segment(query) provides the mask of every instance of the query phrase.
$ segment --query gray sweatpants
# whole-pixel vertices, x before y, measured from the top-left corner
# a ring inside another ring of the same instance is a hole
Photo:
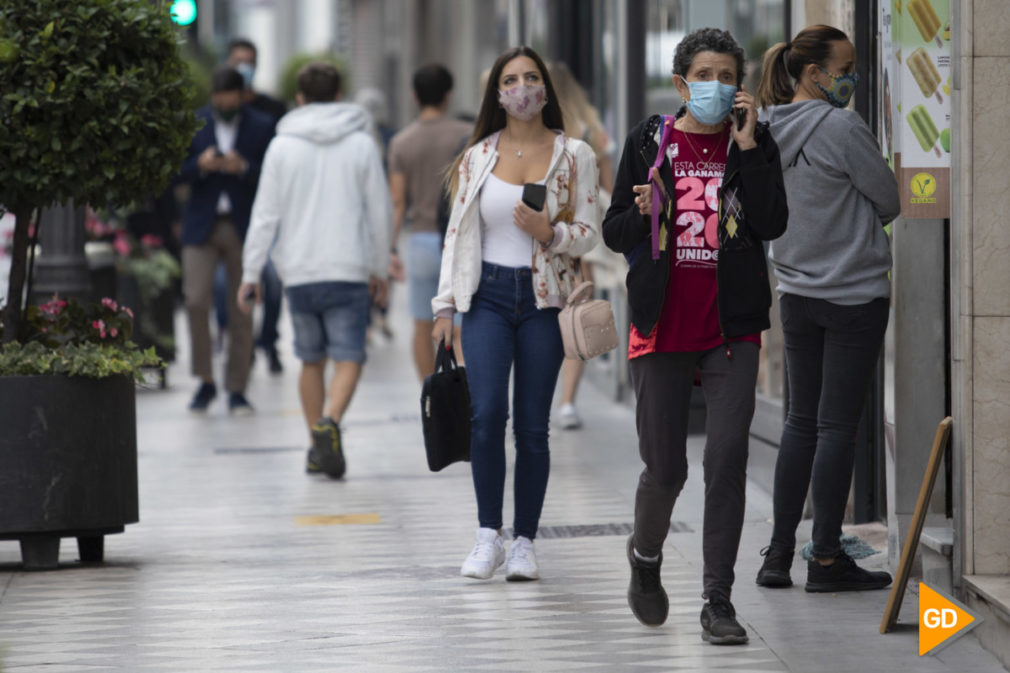
[[[704,577],[704,596],[720,594],[729,599],[734,578],[734,570],[744,517],[749,428],[754,411],[759,346],[749,342],[730,343],[731,358],[723,345],[706,352],[656,353],[634,358],[629,363],[637,398],[636,415],[640,454],[645,465],[637,489],[635,509],[634,544],[640,554],[650,557],[660,554],[669,529],[674,504],[687,478],[686,440],[690,398],[695,369],[699,369],[707,408],[706,441],[703,461],[705,490],[703,538]]]

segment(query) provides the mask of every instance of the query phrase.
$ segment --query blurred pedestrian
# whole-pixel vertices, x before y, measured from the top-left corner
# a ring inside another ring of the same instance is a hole
[[[550,73],[558,94],[566,130],[570,134],[588,143],[596,155],[600,178],[600,210],[604,213],[609,206],[613,187],[613,172],[611,156],[617,147],[606,131],[595,108],[591,104],[585,91],[575,78],[566,64],[562,62],[556,62],[550,66]],[[562,366],[562,392],[558,414],[561,427],[565,429],[579,429],[583,424],[575,406],[576,394],[585,366],[582,360],[566,359]],[[605,246],[597,246],[589,254],[578,259],[577,270],[580,280],[593,282],[592,255],[606,254]]]
[[[245,315],[253,308],[246,297],[260,295],[259,276],[268,254],[272,256],[285,286],[295,339],[295,353],[302,363],[299,387],[301,402],[312,444],[307,456],[307,471],[338,478],[344,475],[346,463],[340,425],[356,388],[366,358],[365,337],[370,299],[385,304],[391,223],[390,200],[378,150],[369,130],[370,122],[367,111],[357,104],[341,102],[341,76],[332,65],[312,62],[298,72],[298,107],[282,119],[267,153],[244,252],[244,282],[236,296]],[[328,358],[334,361],[334,373],[327,389],[324,378]]]
[[[237,38],[230,41],[228,45],[228,57],[227,64],[235,69],[242,75],[244,83],[242,98],[242,104],[247,105],[268,116],[276,124],[288,111],[286,103],[265,93],[255,90],[254,83],[258,62],[258,51],[254,43],[245,38]]]
[[[636,392],[636,416],[640,455],[645,464],[636,493],[634,533],[628,538],[627,555],[632,574],[627,598],[633,613],[644,625],[662,625],[670,607],[660,579],[663,545],[668,533],[673,506],[687,478],[686,445],[691,389],[698,372],[708,411],[704,455],[703,597],[708,600],[701,611],[702,639],[715,644],[747,643],[747,631],[738,623],[730,598],[744,515],[749,429],[753,414],[761,331],[769,328],[770,291],[763,242],[782,235],[788,215],[778,150],[765,124],[758,124],[753,97],[739,86],[744,73],[744,51],[728,32],[708,27],[688,34],[677,46],[673,64],[673,82],[686,105],[674,117],[654,116],[637,124],[627,135],[611,204],[602,226],[608,247],[627,256],[630,267],[627,283],[632,325],[629,340],[629,366]],[[654,189],[661,204],[654,220]]]
[[[375,87],[364,87],[356,93],[354,101],[366,109],[372,121],[371,129],[374,137],[379,146],[384,171],[388,176],[388,159],[390,142],[395,133],[389,122],[389,108],[386,94],[381,90]],[[366,343],[371,343],[371,336],[377,329],[387,339],[393,340],[394,336],[388,318],[389,298],[381,305],[373,302],[369,314],[369,325],[366,338]],[[393,274],[397,265],[393,262],[390,269],[390,275],[386,277],[390,284],[389,291],[391,297]]]
[[[437,293],[443,236],[438,218],[445,174],[473,130],[473,125],[453,119],[447,115],[453,84],[452,74],[441,64],[429,64],[418,69],[413,76],[414,95],[420,111],[417,119],[397,134],[391,141],[389,182],[393,205],[393,269],[396,280],[407,280],[410,312],[414,322],[412,349],[416,370],[421,380],[434,371],[434,350],[431,342],[432,322],[431,301]],[[406,276],[399,256],[397,242],[406,219],[410,231],[405,246]]]
[[[769,256],[776,270],[787,368],[789,402],[776,464],[774,487],[774,527],[756,583],[766,586],[789,586],[797,525],[801,519],[808,489],[813,499],[813,558],[807,563],[807,592],[830,592],[884,588],[892,581],[889,573],[860,569],[840,546],[841,527],[852,479],[857,428],[888,323],[891,257],[885,225],[901,214],[897,183],[871,131],[857,113],[845,109],[857,83],[854,45],[841,30],[817,24],[803,30],[790,42],[777,44],[767,52],[759,92],[762,114],[782,151],[790,213],[789,230],[771,245]]]
[[[388,155],[390,142],[396,133],[395,129],[390,125],[389,116],[389,107],[386,94],[380,89],[373,87],[364,87],[356,93],[354,101],[368,111],[373,124],[373,131],[380,148],[384,170],[388,170]]]
[[[471,465],[477,499],[479,527],[475,546],[461,567],[462,576],[487,580],[505,560],[501,521],[506,473],[505,433],[509,412],[509,378],[514,367],[512,415],[516,451],[513,538],[506,567],[506,580],[532,580],[540,577],[533,546],[545,496],[550,463],[548,429],[552,397],[564,352],[557,315],[574,286],[574,259],[596,244],[599,217],[597,160],[588,144],[564,135],[561,111],[547,69],[538,54],[526,46],[506,50],[493,65],[469,148],[457,159],[449,178],[453,204],[443,250],[438,292],[431,305],[436,318],[432,337],[446,349],[453,344],[453,314],[463,313],[461,338],[472,405]],[[541,211],[523,203],[524,184],[544,185],[547,195]]]
[[[273,125],[270,119],[253,109],[242,106],[243,77],[231,67],[221,66],[213,72],[211,103],[196,113],[205,124],[194,137],[181,171],[180,181],[189,183],[191,188],[183,219],[182,248],[183,286],[190,330],[193,372],[202,382],[190,405],[192,412],[205,412],[217,393],[212,368],[209,320],[215,271],[220,260],[226,264],[230,293],[228,355],[225,380],[229,412],[236,414],[248,414],[254,411],[245,396],[252,354],[252,324],[249,316],[238,312],[235,300],[242,275],[242,243],[248,224],[263,156],[273,134]]]
[[[254,43],[244,38],[235,38],[228,44],[228,64],[236,69],[243,77],[245,85],[243,93],[243,104],[262,112],[271,118],[275,126],[287,112],[287,105],[282,101],[254,89],[254,82],[258,59],[258,52]],[[261,280],[263,288],[263,312],[260,333],[255,343],[263,352],[267,359],[269,371],[273,374],[280,374],[284,370],[276,346],[279,335],[278,325],[281,311],[283,287],[272,261],[268,258]]]

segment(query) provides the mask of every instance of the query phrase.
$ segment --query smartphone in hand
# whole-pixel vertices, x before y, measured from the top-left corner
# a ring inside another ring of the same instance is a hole
[[[737,130],[741,130],[746,122],[747,116],[747,110],[744,108],[734,108],[737,126]]]
[[[524,204],[536,211],[542,211],[544,207],[546,198],[546,185],[534,183],[524,183],[521,200]]]

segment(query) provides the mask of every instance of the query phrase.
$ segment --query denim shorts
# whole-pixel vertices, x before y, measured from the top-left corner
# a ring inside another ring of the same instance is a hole
[[[435,232],[417,232],[410,235],[407,248],[407,255],[405,261],[408,286],[408,301],[411,315],[414,320],[434,321],[431,301],[437,295],[443,245],[441,233]],[[454,323],[457,327],[461,325],[461,314],[457,313],[454,317]]]
[[[294,286],[285,289],[293,326],[295,355],[302,361],[312,363],[318,362],[328,357],[335,361],[366,362],[365,337],[369,314],[370,298],[367,284],[358,282],[328,281]]]
[[[408,239],[405,261],[408,285],[409,308],[412,318],[416,320],[433,320],[433,314],[431,302],[437,293],[442,253],[442,238],[439,232],[417,232],[411,234]]]

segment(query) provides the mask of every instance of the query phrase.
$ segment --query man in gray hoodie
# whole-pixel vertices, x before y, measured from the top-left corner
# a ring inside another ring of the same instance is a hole
[[[386,301],[391,234],[391,204],[378,148],[370,131],[370,117],[360,105],[340,102],[340,74],[329,64],[310,63],[298,73],[298,108],[284,117],[277,126],[277,135],[267,150],[243,253],[243,281],[239,299],[242,310],[251,311],[250,297],[260,298],[259,276],[269,253],[285,286],[295,337],[295,354],[303,362],[299,391],[312,442],[306,471],[340,478],[346,467],[339,424],[351,400],[365,362],[365,337],[370,299],[381,305]],[[328,358],[336,365],[327,396],[324,376]]]

